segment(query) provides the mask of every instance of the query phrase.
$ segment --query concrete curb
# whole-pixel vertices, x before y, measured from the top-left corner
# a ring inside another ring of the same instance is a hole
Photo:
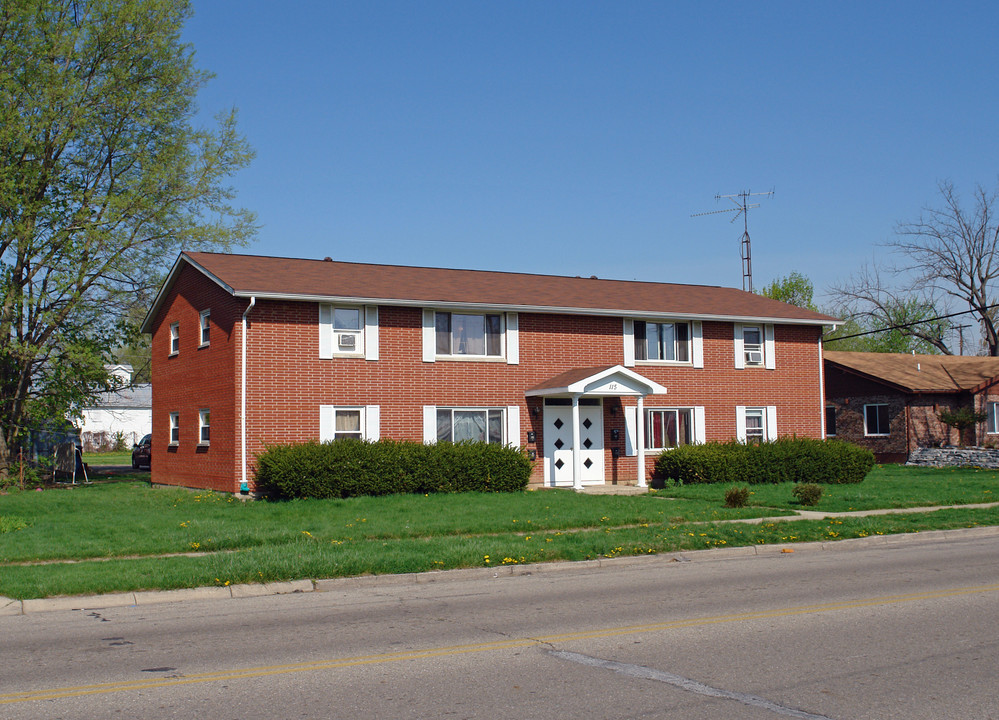
[[[547,563],[461,569],[392,575],[377,575],[314,580],[306,579],[286,582],[207,587],[162,591],[145,591],[99,595],[45,598],[20,601],[0,596],[0,617],[59,610],[96,610],[115,607],[130,607],[182,601],[232,599],[315,592],[333,592],[366,587],[383,587],[518,576],[543,575],[635,566],[644,567],[694,561],[725,561],[748,557],[789,556],[793,554],[918,543],[926,544],[989,537],[999,537],[999,526],[980,527],[929,531],[815,542],[742,546],[636,556],[627,556],[574,562],[566,561]]]

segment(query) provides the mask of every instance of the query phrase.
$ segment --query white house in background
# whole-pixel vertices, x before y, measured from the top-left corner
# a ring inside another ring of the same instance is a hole
[[[150,384],[131,384],[132,367],[128,365],[116,365],[107,367],[110,374],[120,379],[122,386],[119,390],[99,395],[91,405],[82,409],[82,416],[78,423],[81,433],[84,452],[114,449],[119,439],[124,447],[130,448],[143,436],[151,432],[152,420],[152,392]]]

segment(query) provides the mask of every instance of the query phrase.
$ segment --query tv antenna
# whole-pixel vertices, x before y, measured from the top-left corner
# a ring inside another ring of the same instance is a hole
[[[767,192],[754,193],[747,190],[739,193],[726,195],[716,194],[715,200],[729,199],[736,207],[694,214],[691,217],[725,213],[735,213],[730,222],[735,222],[741,215],[744,220],[744,232],[740,241],[743,277],[743,291],[753,292],[751,257],[751,244],[748,229],[748,210],[760,207],[760,203],[750,203],[749,198],[759,196],[770,198],[774,195],[774,188]]]

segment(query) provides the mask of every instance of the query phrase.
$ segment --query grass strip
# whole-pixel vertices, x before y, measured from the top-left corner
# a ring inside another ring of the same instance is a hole
[[[999,502],[999,472],[977,468],[931,468],[885,465],[876,467],[862,483],[843,485],[822,485],[823,493],[817,506],[811,509],[828,512],[838,512],[887,508],[906,508],[993,502]],[[724,502],[725,490],[736,487],[749,487],[749,506],[791,509],[806,509],[792,496],[793,483],[748,486],[738,483],[671,486],[655,491],[659,496],[720,504]]]
[[[0,579],[0,594],[19,600],[54,596],[266,582],[388,574],[559,561],[573,561],[715,548],[834,540],[930,530],[999,525],[999,508],[969,510],[955,509],[870,517],[767,522],[759,525],[736,523],[714,523],[706,525],[666,524],[580,531],[544,531],[531,535],[507,534],[366,540],[339,540],[303,535],[292,542],[195,557],[122,559],[97,562],[4,567]]]
[[[0,564],[40,560],[102,558],[187,552],[247,549],[260,546],[289,544],[302,536],[344,541],[498,534],[609,527],[761,517],[774,513],[758,508],[728,509],[704,500],[666,500],[652,496],[589,496],[566,490],[546,490],[512,494],[468,493],[457,495],[401,495],[330,500],[298,500],[286,502],[243,502],[227,494],[150,487],[144,482],[124,482],[10,494],[0,497],[0,515],[19,518],[27,524],[15,533],[0,534]]]

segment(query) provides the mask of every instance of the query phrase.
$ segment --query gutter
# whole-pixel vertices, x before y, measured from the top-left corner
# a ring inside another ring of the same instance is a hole
[[[249,304],[242,315],[241,360],[241,409],[240,416],[241,470],[240,493],[249,493],[246,467],[246,395],[247,373],[247,330],[248,326],[247,319],[250,312],[255,305],[256,297],[251,295]]]
[[[726,322],[752,322],[794,325],[838,327],[842,322],[834,318],[820,319],[768,316],[758,316],[727,313],[700,313],[653,310],[563,306],[476,302],[447,300],[388,298],[287,293],[246,290],[237,290],[230,293],[235,297],[259,297],[266,300],[319,303],[341,303],[403,307],[430,308],[445,310],[470,310],[504,312],[520,312],[641,318],[661,318]]]

